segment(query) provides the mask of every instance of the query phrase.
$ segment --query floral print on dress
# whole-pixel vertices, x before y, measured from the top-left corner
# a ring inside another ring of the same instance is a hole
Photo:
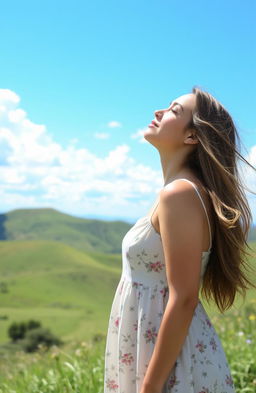
[[[146,343],[150,342],[155,343],[157,335],[156,328],[157,327],[155,327],[147,329],[144,335],[145,339],[146,339]]]
[[[205,352],[205,349],[208,347],[204,344],[203,340],[197,340],[197,343],[195,347],[198,348],[199,352]]]
[[[169,297],[169,289],[167,280],[162,242],[149,223],[148,218],[138,220],[125,236],[122,243],[123,267],[122,275],[118,284],[113,301],[110,314],[106,341],[104,379],[104,393],[140,393],[143,382],[157,339],[159,330]],[[235,393],[235,389],[231,374],[221,342],[200,300],[194,311],[185,341],[164,385],[162,393]],[[207,263],[207,259],[204,254],[202,258],[202,273]]]

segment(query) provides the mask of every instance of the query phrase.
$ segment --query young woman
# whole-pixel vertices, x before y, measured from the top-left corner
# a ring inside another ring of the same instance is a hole
[[[156,111],[154,119],[144,134],[145,139],[156,147],[160,155],[164,182],[155,204],[150,213],[139,219],[123,238],[122,245],[123,268],[122,275],[115,294],[110,315],[106,345],[105,360],[104,393],[234,393],[235,389],[230,370],[221,342],[199,298],[200,289],[207,300],[213,299],[221,312],[231,306],[238,291],[244,295],[249,284],[254,286],[245,275],[246,255],[251,255],[245,249],[247,235],[253,218],[243,190],[237,168],[237,155],[254,169],[239,153],[236,148],[238,135],[231,117],[225,108],[210,94],[195,86],[190,94],[182,95],[173,101],[168,108]]]

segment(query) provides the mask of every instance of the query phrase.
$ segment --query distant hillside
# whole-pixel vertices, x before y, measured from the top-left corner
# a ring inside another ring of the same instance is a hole
[[[41,240],[58,241],[87,252],[97,252],[107,254],[121,254],[122,240],[127,231],[131,228],[132,224],[122,221],[107,221],[96,219],[87,219],[72,216],[51,208],[38,208],[36,209],[17,209],[0,215],[0,240]],[[256,241],[256,225],[250,229],[248,240],[251,242]]]
[[[106,221],[95,219],[88,219],[75,217],[58,211],[51,208],[40,208],[36,209],[16,209],[4,214],[0,214],[0,240],[43,240],[58,241],[69,245],[84,251],[95,251],[103,253],[110,253],[117,254],[121,253],[121,247],[122,239],[127,231],[131,228],[131,224],[121,221]]]
[[[86,339],[98,332],[105,333],[109,314],[109,310],[113,295],[120,278],[122,265],[121,255],[104,255],[99,253],[87,255],[86,253],[59,242],[47,241],[0,241],[0,344],[7,341],[7,329],[11,322],[25,320],[30,318],[42,321],[45,326],[49,327],[57,334],[65,339],[76,338]]]
[[[248,237],[248,241],[251,242],[256,242],[256,225],[252,226],[249,232]]]

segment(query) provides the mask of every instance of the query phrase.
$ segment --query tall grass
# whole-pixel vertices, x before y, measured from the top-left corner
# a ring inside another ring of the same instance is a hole
[[[105,343],[105,336],[96,336],[90,341],[74,342],[64,349],[53,347],[48,351],[42,345],[37,353],[29,354],[19,351],[12,353],[8,352],[0,359],[0,393],[103,393],[104,367]],[[226,315],[218,314],[213,315],[211,319],[219,335],[226,353],[237,393],[256,393],[256,298],[252,298],[240,309],[236,309]]]

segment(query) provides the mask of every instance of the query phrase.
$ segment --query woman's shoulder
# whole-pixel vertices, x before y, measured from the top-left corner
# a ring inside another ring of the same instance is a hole
[[[173,180],[165,185],[162,190],[166,190],[162,192],[168,194],[168,189],[173,190],[182,190],[186,188],[189,183],[190,182],[194,184],[202,197],[205,200],[209,199],[209,193],[206,186],[203,182],[202,180],[195,176],[188,175],[186,176],[180,177]],[[187,183],[186,179],[187,180],[189,181]]]
[[[207,212],[210,222],[212,225],[213,218],[212,205],[210,196],[207,188],[205,184],[197,177],[193,175],[187,175],[176,179],[172,181],[165,185],[161,191],[160,198],[166,200],[171,199],[173,194],[181,195],[189,189],[191,193],[196,192],[193,187],[195,186],[203,202]],[[188,183],[192,182],[194,186]],[[187,182],[183,179],[188,180]],[[213,227],[213,225],[210,226]]]

